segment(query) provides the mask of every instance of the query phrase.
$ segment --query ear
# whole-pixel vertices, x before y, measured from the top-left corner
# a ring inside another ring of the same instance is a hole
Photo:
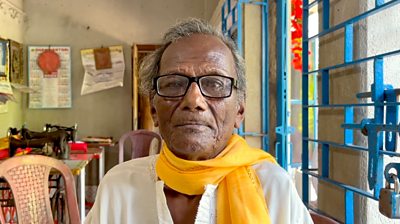
[[[237,108],[237,112],[235,120],[235,124],[234,126],[235,128],[239,128],[244,118],[245,107],[245,103],[243,102],[239,102]]]
[[[154,124],[155,127],[158,127],[159,125],[157,113],[156,109],[154,105],[154,95],[149,97],[150,103],[150,110],[151,114]]]

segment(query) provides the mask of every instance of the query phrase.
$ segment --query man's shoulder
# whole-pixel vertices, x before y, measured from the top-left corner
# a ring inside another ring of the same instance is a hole
[[[282,186],[292,187],[291,185],[293,184],[291,179],[286,170],[285,171],[282,167],[275,163],[268,161],[263,161],[263,162],[253,165],[253,167],[255,170],[261,182],[261,183],[266,184],[267,182],[268,188],[273,188],[277,187],[277,189],[282,189]]]
[[[112,181],[116,179],[126,179],[131,176],[139,177],[139,176],[152,178],[153,177],[155,172],[154,170],[154,166],[155,162],[158,157],[158,155],[151,155],[153,156],[149,156],[130,160],[117,165],[108,171],[105,177],[108,181]]]
[[[312,223],[312,221],[308,211],[298,194],[293,182],[287,171],[274,162],[265,161],[253,166],[261,183],[271,219],[276,223]]]
[[[117,165],[107,172],[100,184],[98,188],[95,203],[88,215],[86,223],[154,223],[157,217],[156,202],[156,182],[154,179],[154,174],[153,165],[156,160],[157,156],[151,156],[130,160]]]

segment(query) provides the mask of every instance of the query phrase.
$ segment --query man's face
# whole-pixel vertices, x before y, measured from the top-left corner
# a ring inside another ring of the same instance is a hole
[[[156,126],[159,126],[160,132],[170,150],[177,156],[184,159],[193,160],[204,160],[214,158],[223,150],[232,134],[235,127],[238,128],[243,119],[244,107],[243,102],[238,102],[236,90],[233,90],[231,97],[221,99],[209,98],[202,95],[198,85],[194,82],[190,84],[185,96],[177,98],[168,98],[157,95],[152,96],[152,116]],[[208,35],[195,34],[181,39],[167,47],[161,59],[160,64],[159,75],[178,74],[184,75],[190,77],[194,77],[206,75],[221,75],[237,79],[234,64],[234,60],[232,54],[227,46],[220,40],[216,37]]]

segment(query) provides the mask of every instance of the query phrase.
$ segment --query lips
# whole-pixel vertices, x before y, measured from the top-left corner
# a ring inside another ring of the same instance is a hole
[[[178,122],[175,126],[176,127],[194,127],[205,126],[211,128],[211,125],[209,123],[202,121],[182,121]]]
[[[180,123],[176,125],[176,127],[187,126],[210,126],[206,124],[201,122],[183,122],[185,123]]]

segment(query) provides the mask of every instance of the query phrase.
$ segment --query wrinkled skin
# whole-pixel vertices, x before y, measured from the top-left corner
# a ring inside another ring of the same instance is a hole
[[[192,83],[185,96],[178,98],[169,98],[161,97],[155,94],[151,96],[152,101],[151,110],[152,116],[156,126],[159,126],[160,132],[170,150],[178,157],[189,160],[207,160],[215,157],[223,150],[232,134],[235,127],[238,128],[243,119],[244,113],[244,103],[238,101],[236,88],[230,97],[222,99],[214,99],[202,96],[199,88],[196,83]],[[174,74],[182,74],[188,76],[199,76],[211,74],[217,74],[237,78],[234,65],[234,60],[232,54],[227,46],[220,40],[216,37],[208,35],[198,34],[193,35],[180,39],[176,42],[169,45],[161,58],[160,65],[159,75]]]
[[[236,89],[229,98],[215,99],[203,97],[197,83],[192,83],[185,96],[178,98],[167,98],[156,95],[151,95],[151,113],[156,126],[159,126],[160,132],[170,150],[178,157],[189,160],[204,160],[214,158],[223,150],[232,134],[234,128],[239,126],[243,119],[244,107],[243,102],[238,102]],[[179,40],[167,47],[161,59],[159,75],[174,74],[181,74],[192,77],[213,74],[217,74],[236,78],[233,57],[228,47],[216,37],[205,35],[197,34]],[[164,191],[169,209],[174,223],[178,224],[185,223],[194,223],[201,195],[186,195],[173,190],[165,186]]]

